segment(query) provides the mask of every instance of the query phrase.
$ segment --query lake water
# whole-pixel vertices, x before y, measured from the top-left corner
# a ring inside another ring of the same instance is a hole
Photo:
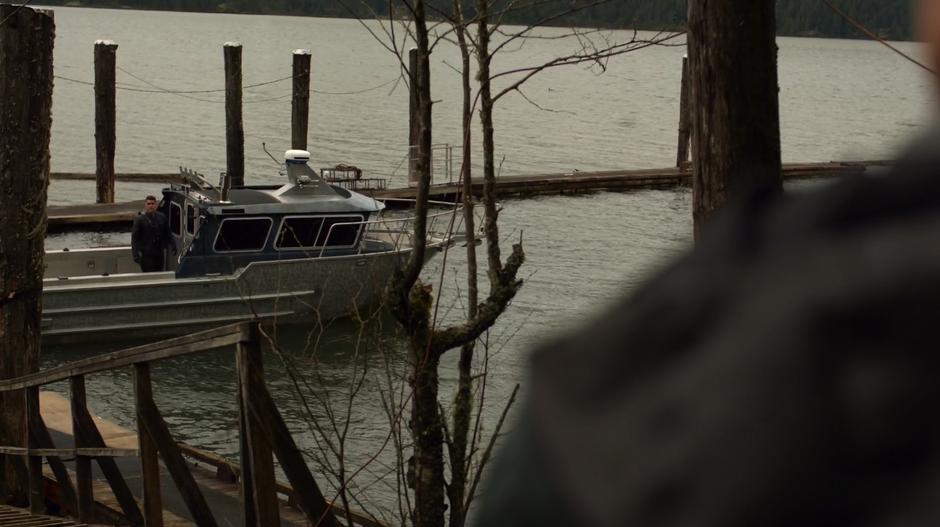
[[[404,159],[407,148],[407,90],[401,82],[398,62],[355,20],[56,8],[55,86],[52,139],[52,171],[94,172],[93,88],[93,42],[99,38],[118,42],[118,84],[135,90],[218,91],[184,95],[118,90],[116,170],[130,172],[172,172],[181,164],[214,175],[225,168],[222,43],[236,40],[244,45],[244,85],[251,85],[291,75],[291,50],[304,47],[313,53],[310,144],[315,167],[347,162],[361,167],[367,176],[389,178],[392,186],[405,184]],[[681,189],[506,201],[501,218],[506,240],[524,238],[527,256],[524,288],[491,334],[487,422],[491,426],[513,384],[524,381],[527,355],[541,341],[576,326],[634,287],[659,266],[688,247],[691,233],[691,192]],[[682,47],[655,47],[611,59],[604,74],[581,66],[549,71],[525,84],[524,95],[508,95],[496,109],[496,141],[503,174],[516,174],[668,166],[674,162]],[[785,162],[888,158],[931,120],[929,80],[919,69],[874,42],[781,38],[779,58],[783,155]],[[231,355],[222,353],[165,363],[154,371],[158,400],[179,439],[229,455],[237,450]],[[277,157],[290,145],[290,83],[285,81],[245,90],[246,178],[249,183],[275,182],[277,169],[260,147],[263,141]],[[303,328],[283,337],[293,355],[301,358],[309,381],[336,394],[345,392],[356,363],[378,377],[389,355],[396,370],[403,367],[397,345],[384,339],[359,356],[347,337],[356,327],[342,326],[332,332],[316,354],[304,347]],[[458,55],[454,48],[443,42],[432,58],[435,143],[457,143],[460,135]],[[356,402],[351,447],[353,460],[362,463],[378,449],[387,432],[378,380],[370,380]],[[131,383],[124,372],[90,380],[91,399],[98,413],[133,426]],[[540,38],[499,56],[493,68],[502,71],[536,63],[573,50],[573,42]],[[395,492],[388,465],[394,459],[387,448],[356,482],[370,501],[388,507]],[[315,448],[302,410],[275,360],[269,360],[272,381],[284,412],[303,445]],[[94,201],[94,184],[54,181],[48,198],[53,205]],[[448,258],[444,307],[460,307],[463,255],[457,250]],[[50,236],[49,248],[125,241],[127,234]],[[118,342],[89,347],[45,350],[46,366],[118,346]],[[158,192],[159,185],[117,184],[118,201]],[[923,52],[917,44],[897,44],[917,57]],[[444,384],[453,381],[454,367],[444,364]],[[442,260],[437,258],[426,274],[436,278]],[[630,33],[614,32],[610,38],[628,38]]]

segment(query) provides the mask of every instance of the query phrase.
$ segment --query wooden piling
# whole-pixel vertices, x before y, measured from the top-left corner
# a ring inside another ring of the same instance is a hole
[[[307,143],[309,112],[311,61],[310,51],[298,49],[293,52],[293,66],[292,127],[292,138],[291,145],[292,149],[307,150]]]
[[[688,78],[689,74],[688,56],[684,56],[682,62],[680,97],[680,108],[677,149],[677,159],[676,166],[682,168],[689,160],[689,149],[691,141],[691,117],[690,113],[691,91]]]
[[[417,147],[419,132],[419,124],[417,114],[418,101],[416,81],[417,77],[418,59],[417,49],[413,48],[409,50],[409,129],[408,156],[408,178],[409,186],[413,186],[417,184],[417,174],[415,168],[415,162],[417,155]]]
[[[0,10],[0,114],[0,208],[3,214],[0,230],[3,254],[0,258],[0,379],[14,378],[37,371],[40,345],[41,297],[44,261],[44,240],[46,232],[46,191],[49,180],[49,150],[53,81],[53,49],[55,30],[53,12],[16,5],[2,4]],[[29,446],[29,433],[26,397],[22,390],[0,394],[0,444]],[[6,487],[15,502],[26,503],[29,484],[13,468],[23,460],[13,460],[5,464]]]
[[[96,150],[96,203],[113,203],[115,198],[115,170],[114,163],[116,140],[116,54],[117,44],[106,40],[99,40],[94,43],[95,93],[95,128]]]
[[[231,186],[244,186],[244,133],[242,117],[242,46],[238,43],[229,42],[224,44],[225,77],[226,83],[226,99],[225,104],[226,112],[226,170]]]

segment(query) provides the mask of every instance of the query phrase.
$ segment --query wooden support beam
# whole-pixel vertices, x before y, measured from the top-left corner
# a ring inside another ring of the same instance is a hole
[[[242,116],[242,45],[230,42],[224,45],[225,79],[226,96],[225,101],[226,129],[226,174],[231,186],[244,186],[244,132]]]
[[[55,28],[53,12],[7,3],[0,5],[0,128],[0,193],[2,256],[3,269],[0,273],[0,369],[0,379],[11,379],[38,370],[41,328],[41,299],[47,214],[46,193],[49,179],[50,141],[53,76],[53,48]],[[0,444],[29,446],[29,425],[25,398],[22,392],[0,394]],[[6,472],[1,474],[14,501],[25,503],[29,498],[29,484],[10,470],[12,463],[5,463]]]
[[[38,394],[38,388],[30,388],[36,391],[37,400],[33,409],[37,414],[30,416],[30,443],[37,448],[30,448],[29,456],[45,457],[58,483],[65,509],[74,514],[77,510],[77,500],[75,488],[72,483],[68,470],[61,458],[72,454],[75,449],[64,449],[68,453],[63,455],[55,446],[53,439],[46,426],[39,411]]]
[[[94,497],[93,490],[92,459],[86,456],[76,456],[75,464],[76,484],[77,517],[84,522],[94,522]],[[75,376],[70,379],[70,399],[72,419],[72,428],[75,447],[79,448],[91,446],[87,440],[89,435],[83,431],[83,423],[80,416],[87,411],[87,402],[84,376]]]
[[[146,422],[148,418],[147,411],[148,406],[153,403],[149,364],[145,363],[135,364],[134,379],[136,408],[138,427],[138,436],[142,486],[142,492],[144,504],[144,523],[146,527],[162,527],[163,523],[162,510],[162,501],[160,485],[160,470],[157,446],[154,439],[148,431]]]
[[[238,377],[240,440],[243,480],[244,489],[243,494],[245,525],[256,525],[260,527],[280,524],[279,511],[276,493],[272,451],[269,436],[265,431],[263,421],[252,408],[264,387],[262,353],[256,328],[253,327],[252,338],[238,345],[236,359]]]
[[[293,53],[292,69],[293,74],[292,119],[292,139],[291,144],[293,149],[308,150],[307,145],[311,73],[311,55],[309,51],[297,49]]]
[[[135,498],[114,459],[107,457],[97,457],[97,462],[125,516],[134,525],[144,525],[143,515]],[[106,444],[97,427],[86,405],[78,404],[72,399],[73,434],[77,444],[86,445],[87,448],[105,448]],[[83,380],[80,387],[84,388]],[[75,381],[69,381],[74,385]],[[81,488],[82,482],[78,482]]]
[[[96,203],[113,203],[115,199],[115,169],[114,164],[116,140],[116,54],[117,44],[106,40],[97,40],[94,45],[95,93],[95,129],[96,151]]]
[[[29,505],[30,512],[34,514],[43,514],[45,511],[45,498],[43,492],[43,469],[42,456],[38,455],[32,455],[28,457]],[[26,388],[26,410],[29,430],[32,430],[35,426],[35,419],[40,415],[39,396],[39,391],[38,387]],[[34,434],[29,434],[29,443],[30,448],[36,447]]]
[[[143,417],[145,431],[139,431],[139,434],[147,434],[153,441],[180,494],[197,526],[204,527],[216,527],[217,524],[207,503],[179,450],[166,424],[152,398],[149,398],[139,402],[139,408]],[[138,368],[147,366],[139,364]]]
[[[691,142],[691,116],[690,112],[691,96],[691,91],[689,81],[689,68],[688,57],[684,56],[682,62],[680,97],[680,108],[677,149],[677,159],[676,166],[681,168],[689,162],[689,150]]]
[[[326,527],[336,527],[338,524],[321,491],[291,435],[265,385],[261,365],[261,348],[252,349],[252,345],[245,345],[238,352],[243,358],[239,368],[243,387],[250,387],[250,391],[243,399],[251,418],[259,420],[261,426],[260,430],[252,430],[251,441],[255,441],[258,433],[269,439],[275,453],[294,490],[294,498],[311,524]]]

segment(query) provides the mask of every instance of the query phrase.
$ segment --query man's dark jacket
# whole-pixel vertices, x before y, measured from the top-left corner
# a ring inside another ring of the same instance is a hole
[[[131,239],[132,250],[135,261],[139,262],[145,272],[162,270],[164,249],[170,247],[170,233],[167,219],[165,215],[159,211],[155,211],[152,215],[140,214],[134,220]],[[154,265],[160,268],[155,270]]]
[[[694,249],[589,326],[545,346],[533,356],[527,401],[485,485],[487,491],[476,513],[476,525],[693,526],[889,526],[940,525],[940,177],[940,134],[933,134],[907,153],[888,174],[841,179],[809,193],[759,194],[729,207],[710,227]]]

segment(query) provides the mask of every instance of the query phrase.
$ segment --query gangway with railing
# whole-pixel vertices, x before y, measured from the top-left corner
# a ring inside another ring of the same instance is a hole
[[[242,499],[227,501],[239,504],[242,525],[281,525],[283,503],[277,495],[284,492],[310,525],[335,526],[339,508],[327,501],[310,471],[264,382],[261,346],[263,329],[256,323],[244,322],[155,343],[84,359],[17,378],[0,380],[0,393],[25,392],[25,417],[29,430],[29,445],[0,445],[0,474],[11,464],[23,488],[29,488],[29,512],[34,515],[45,514],[49,488],[58,488],[60,511],[86,523],[104,519],[93,492],[96,487],[91,462],[97,462],[121,510],[117,513],[123,525],[164,525],[164,515],[160,460],[177,488],[195,524],[215,527],[219,511],[210,507],[209,498],[216,485],[199,485],[193,467],[183,457],[212,461],[237,487]],[[221,349],[233,349],[237,375],[233,397],[238,402],[240,463],[227,462],[177,443],[155,402],[151,377],[151,363]],[[138,426],[138,449],[108,447],[88,408],[84,381],[88,375],[109,373],[123,368],[133,369],[134,401]],[[74,446],[57,449],[40,413],[39,387],[62,382],[69,382]],[[143,485],[139,503],[127,484],[129,477],[119,466],[116,459],[139,458],[139,477]],[[343,511],[343,516],[364,527],[385,527],[379,520],[355,512],[350,516]],[[290,484],[275,481],[273,459],[275,455]],[[45,480],[43,460],[47,460],[54,479]],[[74,471],[65,463],[74,458]]]

